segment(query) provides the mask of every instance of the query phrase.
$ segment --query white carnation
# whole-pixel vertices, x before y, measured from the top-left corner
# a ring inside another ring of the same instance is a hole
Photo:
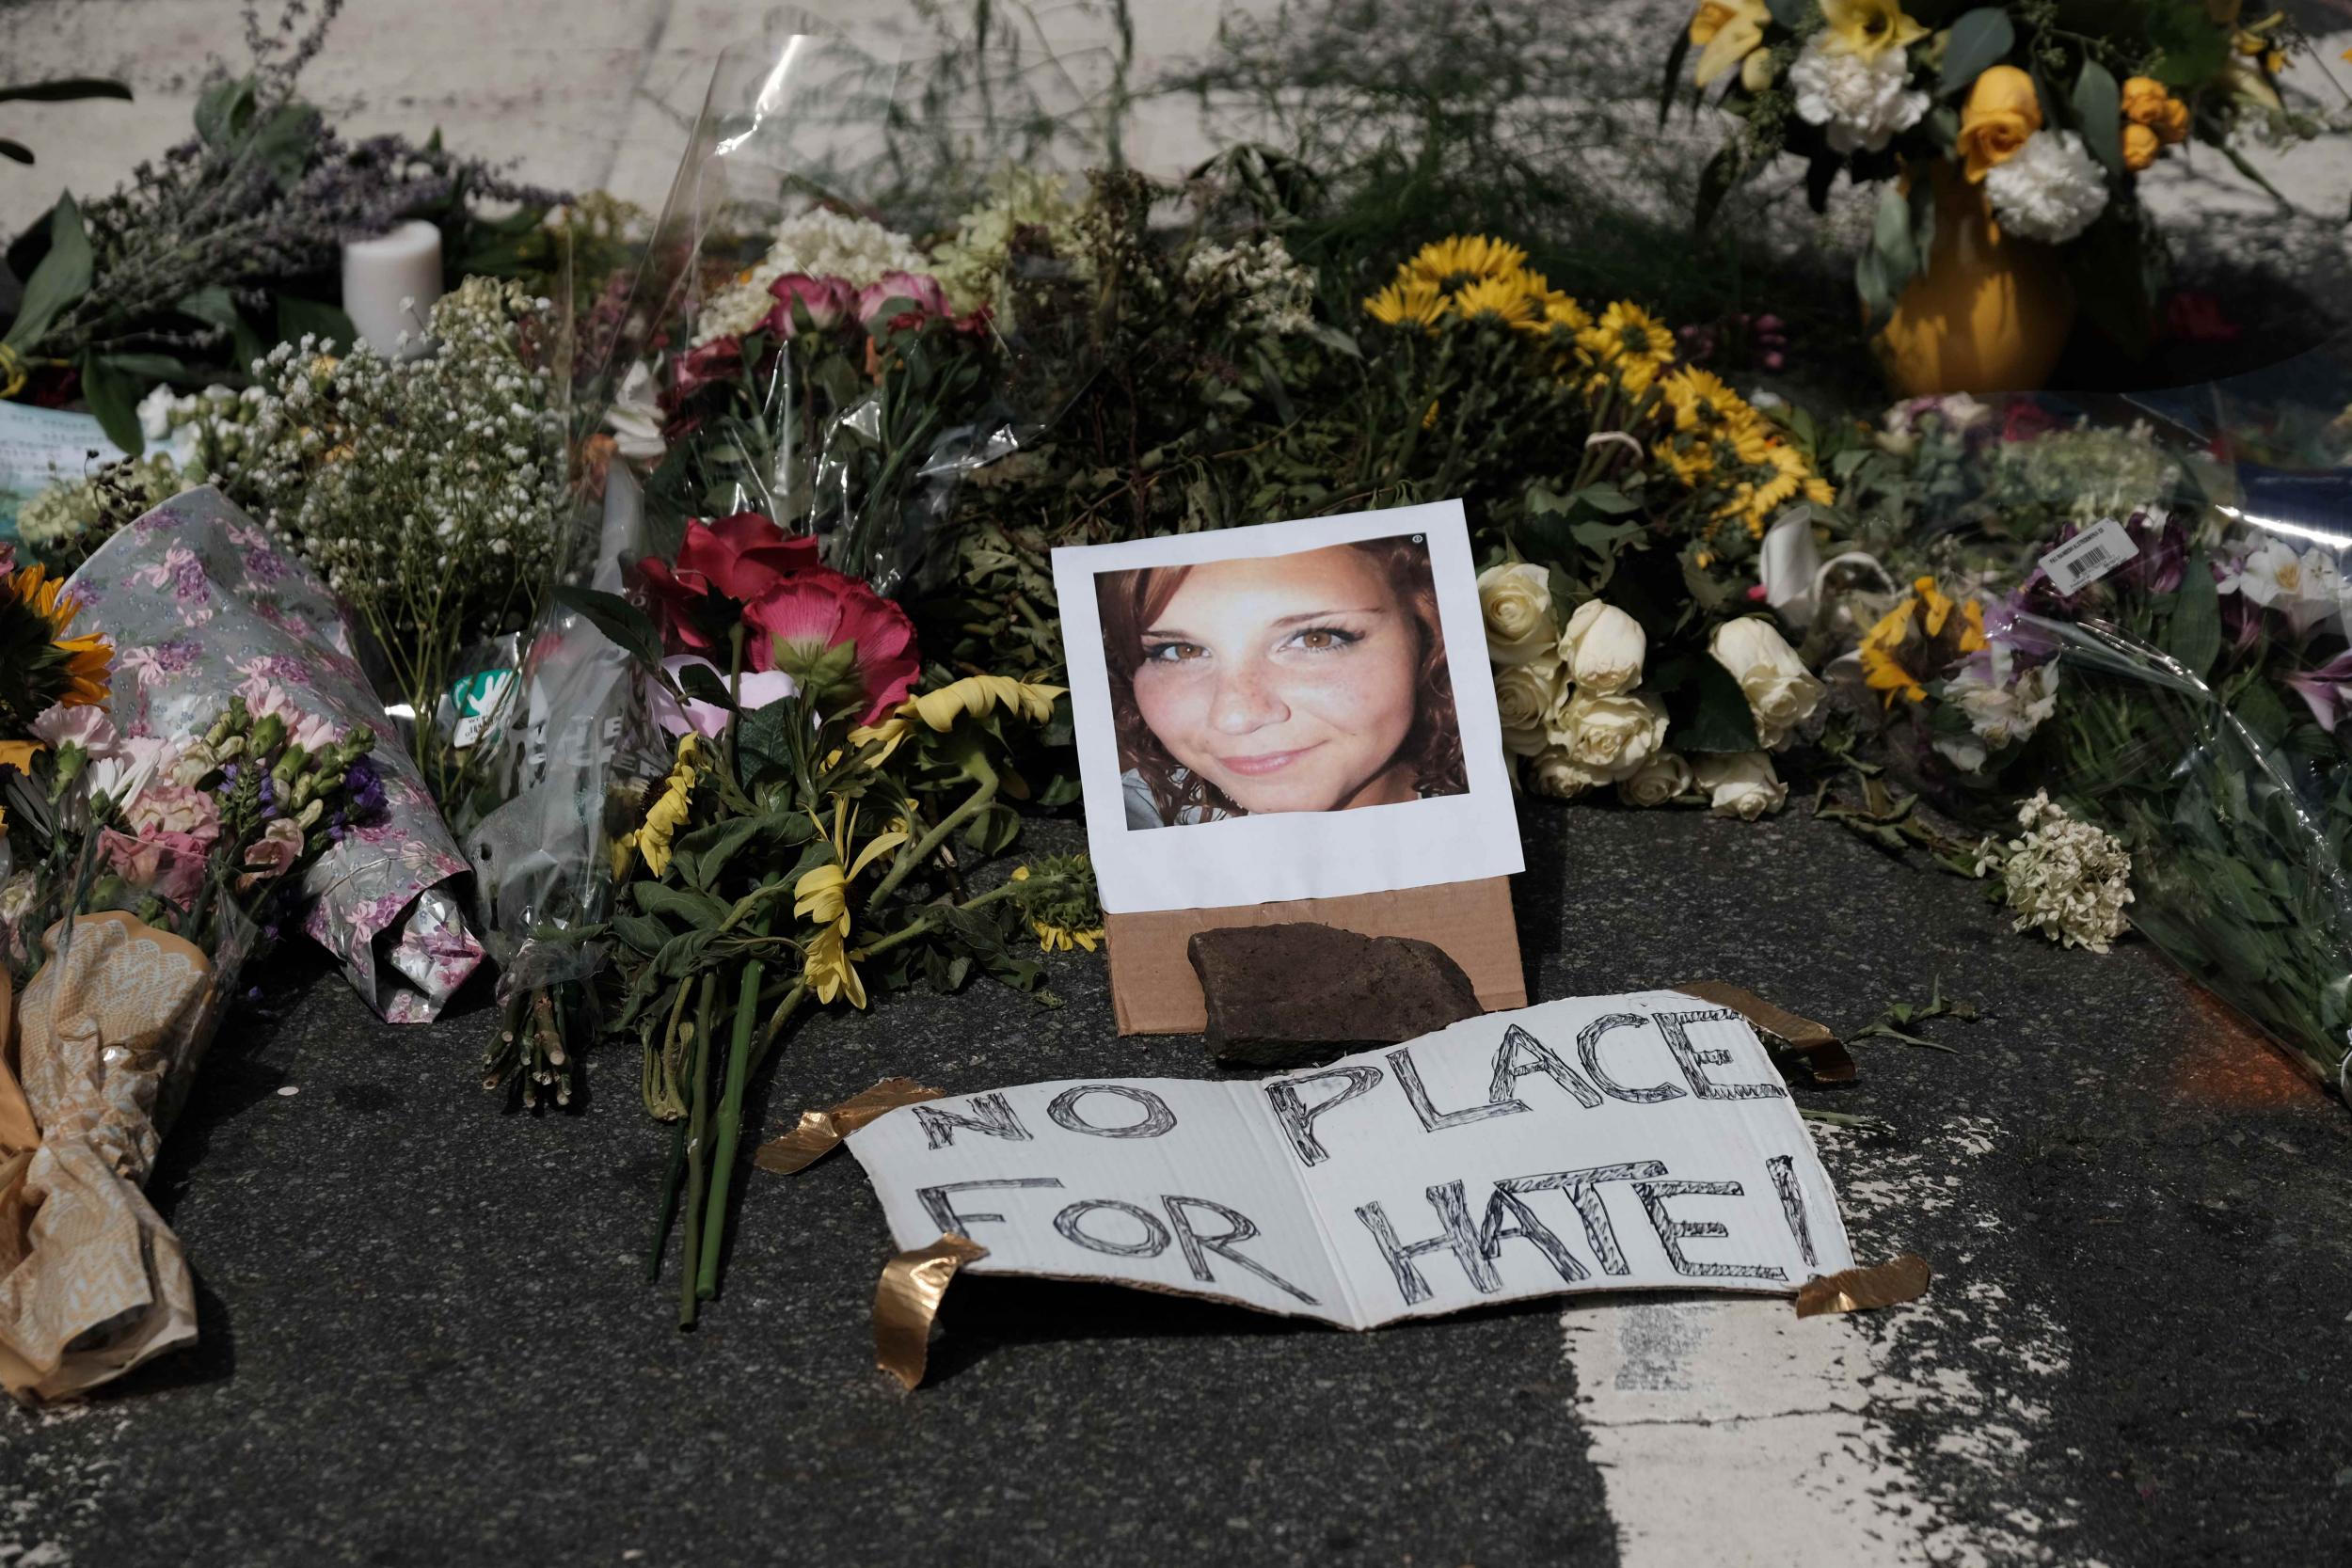
[[[1881,150],[1898,134],[1918,123],[1931,101],[1925,90],[1907,90],[1908,53],[1902,48],[1885,49],[1870,59],[1854,54],[1832,52],[1825,46],[1832,34],[1817,34],[1789,71],[1789,82],[1795,91],[1798,115],[1810,123],[1823,126],[1831,147],[1840,153]]]
[[[2042,243],[2063,244],[2079,236],[2105,209],[2108,197],[2104,172],[2075,133],[2044,129],[2032,134],[2013,156],[1988,171],[1985,185],[1994,213],[2005,232]]]
[[[818,208],[780,223],[766,256],[707,301],[696,322],[695,345],[724,337],[739,336],[755,328],[775,302],[767,290],[775,278],[797,274],[818,277],[840,277],[860,288],[894,272],[927,274],[931,264],[911,239],[870,220]]]

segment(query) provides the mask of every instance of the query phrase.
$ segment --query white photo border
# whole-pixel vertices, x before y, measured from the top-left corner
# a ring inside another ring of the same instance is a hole
[[[1465,514],[1459,499],[1393,509],[1053,550],[1052,559],[1069,673],[1089,848],[1106,912],[1133,913],[1345,896],[1476,880],[1524,870],[1515,800],[1504,755]],[[1462,794],[1345,811],[1242,816],[1164,832],[1128,832],[1096,584],[1101,573],[1287,555],[1336,545],[1417,534],[1426,539],[1469,788]]]

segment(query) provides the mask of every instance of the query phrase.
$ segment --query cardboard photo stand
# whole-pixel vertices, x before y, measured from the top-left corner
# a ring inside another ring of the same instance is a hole
[[[1120,1035],[1199,1034],[1206,1028],[1205,1001],[1187,954],[1187,940],[1197,932],[1225,927],[1310,922],[1371,936],[1415,938],[1438,945],[1462,968],[1487,1012],[1525,1007],[1528,997],[1506,877],[1388,892],[1232,907],[1105,915],[1105,939],[1114,1009]]]

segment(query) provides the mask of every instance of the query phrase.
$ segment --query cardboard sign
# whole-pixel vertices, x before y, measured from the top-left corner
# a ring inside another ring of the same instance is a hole
[[[848,1139],[880,1196],[899,1250],[959,1233],[989,1249],[969,1271],[1104,1280],[1215,1298],[1359,1329],[1516,1298],[1599,1290],[1703,1289],[1781,1294],[1854,1265],[1830,1182],[1761,1042],[1740,1014],[1677,991],[1561,1001],[1464,1022],[1409,1043],[1257,1081],[1110,1079],[1046,1083],[908,1106],[881,1117]]]

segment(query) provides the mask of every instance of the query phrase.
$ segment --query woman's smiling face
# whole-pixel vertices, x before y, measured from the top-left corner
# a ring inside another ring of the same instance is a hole
[[[1134,677],[1134,696],[1144,721],[1178,764],[1209,781],[1247,813],[1321,811],[1411,800],[1416,781],[1396,755],[1414,721],[1422,653],[1417,620],[1399,597],[1375,553],[1341,546],[1279,557],[1207,563],[1190,569],[1167,605],[1141,631],[1142,661]]]

